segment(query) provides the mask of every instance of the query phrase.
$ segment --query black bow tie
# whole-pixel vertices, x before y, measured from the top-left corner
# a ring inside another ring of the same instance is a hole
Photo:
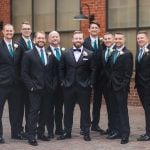
[[[81,52],[81,49],[73,49],[75,53],[77,51],[80,52]]]

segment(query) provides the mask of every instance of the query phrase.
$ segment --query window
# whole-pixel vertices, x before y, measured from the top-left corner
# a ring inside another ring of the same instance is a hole
[[[118,28],[135,27],[136,25],[136,10],[135,8],[136,4],[136,0],[109,0],[108,6],[109,10],[107,11],[109,11],[108,20],[109,23],[108,24],[109,28]]]
[[[27,0],[23,1],[17,0],[12,0],[12,24],[14,25],[15,31],[15,32],[19,33],[20,31],[20,26],[23,21],[27,20],[32,23],[32,7],[31,3],[32,5],[32,0]]]
[[[75,14],[79,13],[80,5],[80,0],[71,1],[65,0],[23,0],[13,0],[11,1],[12,5],[12,24],[14,25],[16,33],[20,33],[20,26],[22,22],[26,20],[30,22],[31,23],[33,32],[40,31],[38,30],[43,30],[47,33],[48,33],[53,30],[57,30],[57,31],[61,32],[61,43],[66,45],[62,45],[65,47],[70,47],[72,44],[70,39],[71,35],[74,30],[79,30],[80,28],[80,23],[76,21],[72,20],[75,15]]]
[[[107,30],[111,32],[116,32],[121,31],[125,34],[126,38],[126,44],[127,46],[133,53],[135,56],[136,48],[136,34],[138,30],[146,30],[149,34],[150,32],[150,20],[148,19],[150,15],[149,6],[150,8],[150,1],[148,0],[124,0],[126,1],[120,0],[107,0]]]

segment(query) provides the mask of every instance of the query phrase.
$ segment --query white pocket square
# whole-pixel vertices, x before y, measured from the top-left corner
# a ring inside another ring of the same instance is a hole
[[[83,60],[89,60],[87,58],[83,58]]]

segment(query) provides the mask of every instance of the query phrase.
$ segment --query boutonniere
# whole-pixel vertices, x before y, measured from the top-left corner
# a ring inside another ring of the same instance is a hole
[[[119,51],[119,56],[124,54],[124,52],[123,51]]]
[[[66,50],[63,46],[61,49],[61,51],[65,51]]]
[[[51,52],[47,52],[48,57],[50,57],[52,53]]]
[[[112,48],[110,48],[110,53],[111,53],[116,50]]]
[[[18,48],[19,45],[15,43],[13,46],[14,48],[15,51],[17,47]]]
[[[83,51],[83,57],[89,56],[87,55],[89,54],[85,51]]]
[[[150,50],[147,48],[145,48],[144,51],[146,53],[148,53]]]

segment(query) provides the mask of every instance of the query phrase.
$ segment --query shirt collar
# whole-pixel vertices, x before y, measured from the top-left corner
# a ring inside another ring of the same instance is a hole
[[[122,47],[118,48],[116,46],[117,51],[120,51],[118,52],[122,51],[125,46],[124,44]]]
[[[141,47],[139,48],[143,49],[147,48],[149,43],[148,43],[143,46],[145,47]]]
[[[4,39],[4,43],[5,41],[6,45],[11,44],[12,46],[12,40],[9,42],[5,40],[5,37]]]
[[[39,53],[42,48],[45,53],[45,47],[43,47],[41,48],[36,45],[37,46],[35,46]]]
[[[90,36],[90,38],[92,42],[96,40],[97,41],[98,41],[98,37],[99,36],[95,37]]]

